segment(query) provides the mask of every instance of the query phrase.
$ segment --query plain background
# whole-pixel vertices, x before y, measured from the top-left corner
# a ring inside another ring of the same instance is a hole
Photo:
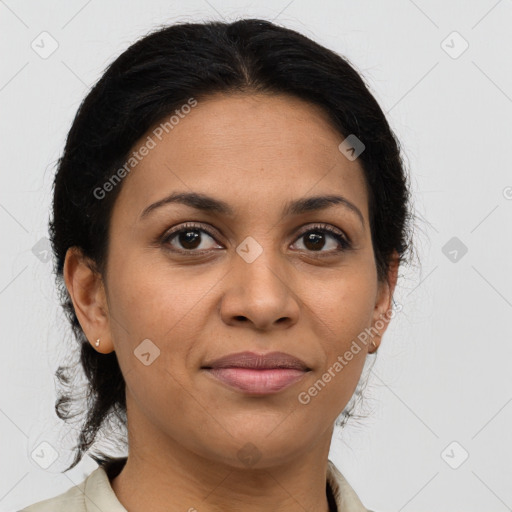
[[[0,301],[2,353],[0,360],[0,511],[12,511],[62,492],[85,478],[97,465],[89,457],[67,474],[60,473],[69,461],[64,432],[53,412],[55,397],[54,372],[71,347],[68,328],[59,309],[50,263],[45,251],[54,167],[78,105],[109,63],[137,39],[162,23],[260,17],[295,29],[347,57],[365,78],[402,143],[410,173],[418,222],[416,239],[421,265],[402,270],[395,298],[403,307],[387,331],[365,392],[367,417],[335,432],[330,456],[368,507],[377,511],[503,511],[512,509],[512,386],[511,379],[512,257],[512,170],[511,166],[512,74],[510,55],[512,48],[512,0],[453,1],[397,0],[385,2],[288,0],[232,1],[96,0],[36,1],[0,0],[0,40],[2,59],[0,74],[0,121],[1,161],[0,222],[1,230]],[[60,458],[46,470],[35,464],[30,453],[44,441],[59,448]],[[52,39],[59,47],[45,59],[31,45],[51,49]]]

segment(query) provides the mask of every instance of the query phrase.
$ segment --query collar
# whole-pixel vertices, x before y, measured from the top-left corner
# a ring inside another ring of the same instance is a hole
[[[337,508],[337,512],[370,512],[362,503],[354,490],[342,474],[336,467],[332,461],[328,459],[327,472],[327,483],[331,488],[335,503]]]
[[[114,477],[120,472],[126,461],[126,457],[121,458],[116,458],[97,468],[86,478],[82,484],[86,507],[87,512],[109,511],[110,512],[127,512],[117,498],[110,484],[110,479]],[[330,489],[338,512],[371,512],[366,509],[353,489],[343,475],[336,467],[332,461],[328,459],[327,472],[327,485]]]

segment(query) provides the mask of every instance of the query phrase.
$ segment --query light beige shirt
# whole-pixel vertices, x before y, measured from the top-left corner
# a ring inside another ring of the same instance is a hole
[[[102,466],[98,466],[84,481],[77,485],[72,487],[65,492],[52,498],[37,502],[18,512],[127,512],[116,496],[111,486],[107,470]],[[372,512],[365,508],[353,489],[332,462],[328,459],[327,476],[327,481],[331,489],[337,508],[337,512]]]

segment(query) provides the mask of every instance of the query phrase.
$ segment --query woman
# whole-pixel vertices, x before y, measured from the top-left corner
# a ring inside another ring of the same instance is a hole
[[[349,417],[366,359],[376,353],[392,314],[392,299],[399,268],[411,246],[409,190],[398,143],[383,113],[357,72],[340,56],[293,31],[262,20],[247,19],[231,23],[179,24],[162,28],[136,42],[114,62],[84,100],[71,127],[56,177],[50,231],[62,301],[81,349],[81,362],[90,386],[89,406],[71,469],[79,462],[107,421],[116,420],[127,429],[128,457],[91,456],[100,465],[79,485],[58,496],[30,505],[25,512],[216,510],[342,512],[367,511],[351,486],[328,458],[334,424],[343,425]],[[71,396],[62,396],[56,407],[60,418],[70,420]]]

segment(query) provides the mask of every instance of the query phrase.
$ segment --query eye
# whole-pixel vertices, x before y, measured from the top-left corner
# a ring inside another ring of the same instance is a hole
[[[308,252],[315,252],[326,253],[328,254],[341,252],[351,248],[351,244],[347,237],[339,230],[329,227],[328,225],[318,224],[319,225],[310,226],[299,235],[299,239],[304,239],[303,245]],[[329,245],[327,241],[330,237],[335,242],[330,245],[332,250],[322,251],[322,249]]]
[[[298,240],[304,239],[303,245],[303,249],[299,247],[299,250],[304,250],[311,253],[319,253],[319,256],[336,254],[347,250],[351,248],[351,243],[342,231],[323,224],[317,224],[304,229],[299,235]],[[188,223],[166,234],[161,243],[170,245],[172,251],[189,255],[206,253],[211,251],[213,247],[208,247],[208,239],[215,241],[215,235],[201,225],[192,223]],[[329,249],[330,244],[332,250],[321,250],[326,247]],[[218,243],[216,248],[222,248]]]
[[[200,225],[189,223],[171,232],[166,235],[162,242],[171,245],[175,251],[185,253],[191,253],[195,251],[200,252],[208,252],[210,248],[202,246],[203,242],[203,237],[200,233],[206,234],[207,237],[213,240],[214,235]],[[173,246],[173,242],[181,246],[179,247]]]

